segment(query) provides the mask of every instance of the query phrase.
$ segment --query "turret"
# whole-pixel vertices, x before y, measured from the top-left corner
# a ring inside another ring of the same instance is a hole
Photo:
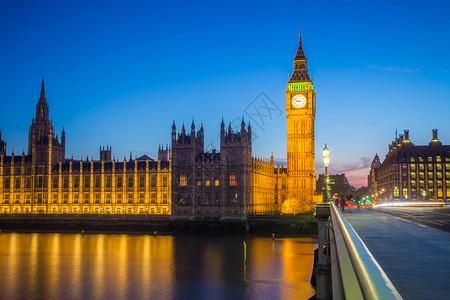
[[[221,130],[220,133],[221,131],[221,136],[225,135],[225,126],[223,116],[222,119],[221,126]]]
[[[195,126],[194,119],[192,119],[191,130],[191,137],[194,137],[195,135]]]
[[[3,139],[2,141],[2,133],[0,130],[0,154],[6,155],[6,143]]]

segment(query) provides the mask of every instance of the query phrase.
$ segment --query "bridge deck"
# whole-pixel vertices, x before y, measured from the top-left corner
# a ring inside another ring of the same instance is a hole
[[[351,211],[347,209],[344,215],[361,238],[404,299],[447,299],[450,292],[450,233],[402,219],[375,210],[353,209]]]

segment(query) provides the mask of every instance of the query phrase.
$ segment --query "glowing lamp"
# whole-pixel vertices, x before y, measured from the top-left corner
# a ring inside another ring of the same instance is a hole
[[[330,161],[329,150],[326,145],[325,143],[325,148],[323,150],[323,162],[325,167],[328,167]]]
[[[328,203],[326,202],[330,202],[331,197],[330,193],[329,182],[329,178],[327,170],[330,160],[329,151],[325,143],[325,147],[323,150],[323,161],[325,168],[324,180],[323,197],[323,202]]]

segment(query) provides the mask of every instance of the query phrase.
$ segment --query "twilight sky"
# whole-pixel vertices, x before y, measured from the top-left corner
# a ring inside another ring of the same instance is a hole
[[[64,125],[66,133],[66,157],[99,157],[99,145],[110,145],[116,158],[146,154],[155,158],[159,144],[169,144],[171,127],[174,118],[179,130],[183,121],[190,127],[193,116],[198,126],[202,120],[205,128],[205,143],[209,148],[218,146],[221,117],[227,122],[239,119],[243,116],[248,122],[249,114],[262,99],[274,105],[272,114],[252,125],[254,135],[253,154],[268,159],[272,151],[276,160],[286,163],[286,143],[285,88],[297,48],[299,30],[301,26],[303,45],[317,96],[316,127],[316,175],[323,173],[321,150],[326,142],[331,152],[330,174],[345,173],[353,186],[365,185],[370,163],[376,152],[383,160],[397,129],[399,134],[409,128],[411,141],[417,145],[430,142],[433,127],[439,129],[439,137],[444,144],[450,144],[450,2],[441,0],[417,1],[254,1],[94,1],[0,1],[0,129],[8,147],[8,156],[13,149],[17,155],[27,150],[28,129],[34,116],[43,73],[51,118],[59,136]]]

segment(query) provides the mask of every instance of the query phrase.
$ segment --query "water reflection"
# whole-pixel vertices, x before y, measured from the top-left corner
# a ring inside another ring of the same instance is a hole
[[[32,234],[2,233],[0,237],[0,275],[3,282],[0,291],[0,299],[34,298],[57,299],[133,299],[137,298],[172,299],[306,299],[314,295],[314,291],[308,282],[311,275],[313,259],[313,251],[316,246],[316,241],[308,238],[285,238],[273,240],[269,238],[248,238],[247,282],[243,283],[244,271],[242,237],[224,237],[162,236],[114,234],[107,235],[99,234],[86,235],[74,234]]]

